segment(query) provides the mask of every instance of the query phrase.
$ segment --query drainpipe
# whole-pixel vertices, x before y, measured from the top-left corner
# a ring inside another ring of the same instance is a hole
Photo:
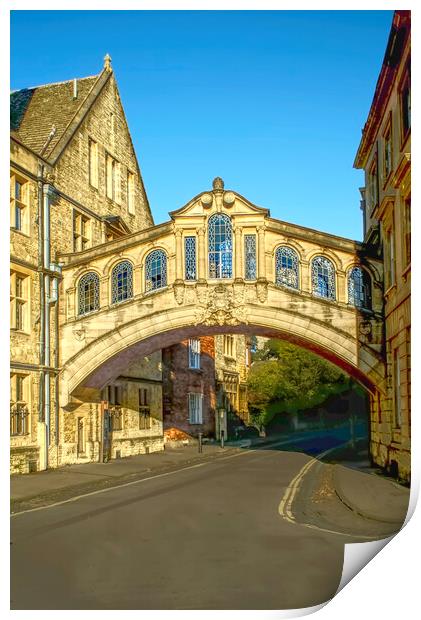
[[[48,454],[50,442],[50,372],[49,368],[51,364],[50,355],[50,275],[45,273],[44,278],[44,331],[45,335],[44,352],[44,364],[46,367],[44,381],[44,401],[45,443],[45,450],[44,469],[48,469]],[[50,200],[52,193],[52,187],[46,183],[43,187],[43,268],[50,270]]]
[[[39,285],[40,290],[39,294],[40,304],[40,327],[39,350],[39,364],[40,366],[38,391],[39,397],[38,419],[41,423],[44,419],[44,375],[45,353],[45,304],[44,281],[43,267],[44,263],[44,238],[43,195],[43,183],[44,167],[40,162],[38,165],[38,263]]]

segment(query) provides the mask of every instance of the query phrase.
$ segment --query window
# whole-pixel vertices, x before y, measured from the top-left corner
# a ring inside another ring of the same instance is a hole
[[[237,404],[238,390],[238,379],[236,375],[232,375],[224,374],[224,381],[223,385],[224,395],[224,406],[227,412],[234,412],[238,410]]]
[[[334,300],[336,296],[335,289],[335,269],[333,263],[327,258],[322,256],[318,256],[313,259],[311,272],[312,280],[312,293],[316,296]]]
[[[369,200],[371,211],[378,206],[378,182],[377,159],[377,155],[375,155],[375,160],[369,172],[368,178]]]
[[[402,423],[401,404],[401,385],[400,366],[400,362],[399,351],[397,347],[393,354],[394,383],[394,422],[395,428],[400,428]]]
[[[29,331],[30,326],[29,321],[29,312],[30,308],[29,303],[29,291],[30,279],[27,275],[13,271],[11,271],[10,292],[11,328],[20,331]]]
[[[395,249],[394,234],[392,229],[386,230],[385,247],[384,255],[385,267],[385,284],[386,290],[393,286],[395,283]]]
[[[80,279],[78,287],[78,297],[79,299],[78,314],[82,315],[99,309],[99,278],[97,274],[93,272],[89,272]]]
[[[160,250],[154,250],[146,257],[146,267],[145,271],[146,277],[145,288],[146,292],[159,289],[165,287],[167,284],[167,260],[164,251]]]
[[[128,171],[127,176],[127,204],[128,212],[131,216],[135,214],[135,193],[134,174]]]
[[[409,197],[404,201],[403,210],[403,218],[402,222],[403,230],[403,264],[404,268],[410,265],[411,261],[411,198]]]
[[[232,335],[224,335],[223,346],[224,355],[233,358],[234,356],[234,336]]]
[[[199,393],[188,393],[188,406],[189,424],[203,424],[203,394]]]
[[[106,153],[106,193],[107,197],[116,202],[120,202],[120,165],[110,154]]]
[[[298,289],[299,285],[298,262],[298,256],[295,250],[286,246],[282,246],[277,248],[275,256],[275,281],[278,286],[285,286],[291,288]]]
[[[383,179],[385,183],[388,178],[392,169],[392,125],[390,120],[387,128],[383,138],[383,142],[384,146],[383,151]]]
[[[93,187],[98,188],[98,144],[93,140],[89,138],[89,182]]]
[[[184,238],[185,258],[185,280],[196,280],[196,236],[188,236]]]
[[[348,278],[348,303],[359,308],[371,309],[371,280],[369,274],[363,269],[359,267],[353,267],[349,273]]]
[[[252,280],[256,279],[257,275],[256,250],[256,235],[252,234],[246,234],[244,237],[244,244],[245,266],[245,280]]]
[[[188,344],[189,366],[190,369],[200,369],[200,339],[190,339]]]
[[[133,297],[133,269],[132,264],[128,261],[122,261],[115,266],[112,271],[111,281],[112,285],[112,298],[111,303],[114,304],[124,301]]]
[[[405,77],[401,90],[400,97],[401,125],[401,142],[404,141],[411,127],[411,87],[410,70],[408,67],[408,72]]]
[[[29,429],[28,418],[29,414],[28,399],[28,383],[29,379],[28,375],[16,374],[11,374],[10,401],[10,432],[11,436],[27,434]]]
[[[146,430],[151,428],[150,402],[150,396],[148,388],[140,388],[138,393],[139,403],[139,430]]]
[[[91,223],[90,218],[74,210],[73,215],[73,251],[77,252],[82,251],[86,249],[90,246],[91,234]]]
[[[10,223],[11,227],[18,231],[28,234],[28,229],[29,209],[28,205],[29,191],[29,184],[25,179],[12,174],[10,178]]]
[[[209,277],[217,279],[232,278],[232,227],[230,218],[223,214],[215,214],[209,219],[208,232],[209,264]]]

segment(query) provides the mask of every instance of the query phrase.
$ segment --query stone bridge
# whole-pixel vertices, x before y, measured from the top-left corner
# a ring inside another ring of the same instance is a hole
[[[338,365],[366,387],[374,395],[385,390],[385,371],[383,359],[383,339],[382,262],[366,255],[360,243],[271,218],[268,210],[254,205],[236,192],[226,191],[222,180],[218,178],[213,181],[213,189],[197,195],[183,207],[170,213],[170,221],[78,253],[61,255],[62,275],[60,302],[60,403],[68,411],[83,401],[98,401],[100,390],[122,373],[129,363],[158,349],[169,346],[185,338],[216,333],[246,333],[282,338],[308,349]]]

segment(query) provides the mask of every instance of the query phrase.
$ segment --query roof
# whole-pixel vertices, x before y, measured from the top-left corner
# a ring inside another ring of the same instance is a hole
[[[100,75],[76,79],[77,97],[73,98],[74,90],[74,80],[27,88],[12,92],[10,102],[10,121],[11,129],[20,139],[26,145],[38,154],[47,158],[61,138],[92,89]]]
[[[364,167],[367,155],[382,121],[395,81],[397,74],[404,52],[406,46],[410,40],[411,24],[411,11],[407,10],[395,10],[393,17],[392,24],[384,57],[367,120],[362,131],[362,136],[354,162],[354,167],[358,169]]]

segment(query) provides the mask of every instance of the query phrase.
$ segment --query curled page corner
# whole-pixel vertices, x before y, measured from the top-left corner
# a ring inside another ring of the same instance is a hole
[[[386,538],[374,541],[359,543],[352,543],[345,544],[344,551],[344,560],[341,580],[337,590],[335,596],[374,558],[396,535],[396,533]]]

